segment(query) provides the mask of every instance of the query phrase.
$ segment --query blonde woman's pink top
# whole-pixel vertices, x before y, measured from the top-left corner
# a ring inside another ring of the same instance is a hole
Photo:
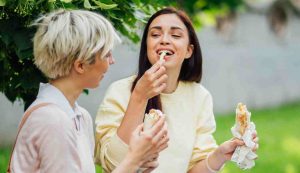
[[[20,132],[12,158],[11,169],[13,173],[95,173],[95,168],[93,159],[94,147],[94,138],[92,122],[90,114],[76,103],[74,107],[72,108],[67,100],[59,90],[50,84],[41,84],[38,96],[34,103],[30,107],[40,103],[51,103],[32,112],[30,116]]]

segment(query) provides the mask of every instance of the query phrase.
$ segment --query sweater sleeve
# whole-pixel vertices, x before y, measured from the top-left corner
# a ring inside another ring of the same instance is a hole
[[[201,114],[199,118],[196,130],[196,138],[193,150],[191,159],[188,168],[189,170],[194,166],[200,161],[204,159],[205,159],[209,152],[214,151],[217,147],[217,145],[215,140],[212,134],[213,134],[216,128],[215,117],[214,119],[212,98],[210,94],[208,92],[204,98]]]
[[[130,89],[124,85],[120,84],[112,84],[107,91],[103,101],[100,106],[96,118],[96,131],[95,129],[96,135],[95,158],[95,162],[101,165],[105,172],[110,172],[115,169],[115,167],[121,163],[128,151],[128,145],[123,141],[120,138],[117,134],[117,129],[120,125],[126,110],[130,95]]]

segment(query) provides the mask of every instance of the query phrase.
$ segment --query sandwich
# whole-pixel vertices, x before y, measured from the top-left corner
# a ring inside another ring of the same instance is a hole
[[[242,104],[243,103],[238,103],[236,110],[236,123],[238,132],[243,136],[243,135],[248,127],[249,127],[250,123],[250,118],[251,114],[250,113],[247,109],[246,105]]]
[[[167,51],[161,51],[160,54],[160,59],[158,60],[163,61],[164,61],[164,57],[167,53]]]
[[[144,119],[144,130],[150,129],[159,119],[159,118],[163,116],[163,114],[160,110],[156,109],[151,109],[148,114],[146,112]]]

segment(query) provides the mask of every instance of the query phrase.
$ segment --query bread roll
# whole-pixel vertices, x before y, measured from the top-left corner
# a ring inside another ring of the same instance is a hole
[[[147,113],[145,114],[144,123],[144,130],[150,129],[159,119],[162,115],[163,117],[163,113],[159,110],[155,109],[151,109],[147,115]]]
[[[238,130],[241,135],[243,135],[248,127],[249,127],[250,123],[250,115],[251,115],[249,111],[247,109],[246,105],[245,105],[242,103],[238,103],[236,110],[236,122]]]
[[[164,57],[167,53],[167,51],[162,51],[160,55],[160,61],[164,61]]]

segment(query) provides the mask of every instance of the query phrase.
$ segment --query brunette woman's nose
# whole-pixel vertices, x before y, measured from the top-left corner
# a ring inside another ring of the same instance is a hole
[[[169,36],[166,34],[164,34],[161,39],[161,40],[160,44],[165,45],[170,44]]]

